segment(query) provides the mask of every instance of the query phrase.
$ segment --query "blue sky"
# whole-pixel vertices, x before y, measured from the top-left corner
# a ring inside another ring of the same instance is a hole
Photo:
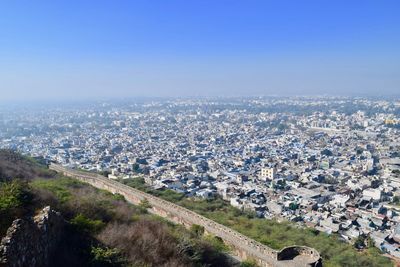
[[[400,92],[400,1],[336,0],[332,1],[290,0],[263,1],[249,0],[231,0],[107,1],[16,1],[0,1],[0,100],[70,99],[147,96],[280,95],[339,94],[370,95],[392,94]]]

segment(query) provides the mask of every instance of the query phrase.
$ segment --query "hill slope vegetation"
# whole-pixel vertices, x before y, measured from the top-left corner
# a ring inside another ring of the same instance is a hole
[[[173,224],[159,217],[149,214],[146,209],[145,204],[137,206],[127,203],[122,196],[99,190],[89,185],[70,178],[60,176],[34,160],[6,150],[0,150],[0,219],[0,239],[4,234],[14,219],[33,215],[44,206],[50,205],[54,209],[61,212],[68,223],[64,234],[63,241],[51,259],[51,266],[181,266],[233,266],[232,259],[225,254],[229,249],[216,237],[205,235],[198,226],[188,230],[182,226]]]

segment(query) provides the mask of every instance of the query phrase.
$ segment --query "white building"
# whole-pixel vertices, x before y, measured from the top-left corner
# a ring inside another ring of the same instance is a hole
[[[375,200],[379,201],[381,198],[381,190],[379,189],[368,188],[363,191],[363,197],[366,198]]]
[[[273,180],[275,176],[275,173],[274,168],[262,168],[261,171],[260,179],[264,181],[269,180]]]

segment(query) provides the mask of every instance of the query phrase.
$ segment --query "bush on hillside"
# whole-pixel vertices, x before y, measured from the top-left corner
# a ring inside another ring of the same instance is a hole
[[[96,233],[100,231],[105,225],[101,220],[93,220],[88,218],[81,214],[79,214],[76,216],[70,221],[72,225],[74,225],[79,231],[83,232],[92,233]]]
[[[32,199],[32,195],[29,190],[29,186],[24,182],[19,180],[15,180],[10,182],[4,182],[0,183],[0,237],[2,237],[6,232],[12,221],[20,217],[24,216],[27,211],[26,207],[31,203]]]
[[[92,264],[97,267],[108,267],[125,266],[127,262],[125,258],[124,258],[119,250],[114,248],[92,247],[91,250],[92,260]]]

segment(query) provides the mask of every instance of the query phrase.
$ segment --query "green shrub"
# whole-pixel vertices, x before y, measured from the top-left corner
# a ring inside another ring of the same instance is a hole
[[[90,233],[97,233],[106,225],[100,220],[93,220],[88,218],[81,214],[76,215],[71,221],[71,224],[75,226],[79,231]]]
[[[192,224],[194,225],[191,225],[190,230],[192,236],[198,238],[203,236],[205,231],[204,227],[196,224]]]
[[[24,215],[26,206],[30,204],[32,200],[32,194],[30,193],[28,184],[19,180],[15,180],[13,181],[0,183],[0,238],[5,234],[8,228],[11,224],[13,220]]]
[[[152,207],[147,198],[144,198],[144,199],[140,201],[139,206],[140,207],[145,210],[152,208]]]
[[[92,261],[93,265],[100,267],[111,266],[122,266],[126,261],[119,250],[114,248],[113,248],[92,247],[91,250],[91,254],[93,258]]]
[[[14,181],[8,182],[0,183],[0,212],[4,212],[21,207],[27,204],[32,200],[32,196],[29,191],[29,188],[27,184],[21,181],[17,180],[12,180]]]
[[[227,252],[230,251],[230,247],[226,245],[222,239],[220,237],[211,235],[207,235],[205,236],[204,236],[203,240],[210,244],[215,250],[221,253]]]
[[[75,179],[64,177],[60,177],[62,178],[52,179],[39,179],[35,180],[31,183],[34,188],[44,189],[49,191],[53,193],[61,203],[64,203],[71,199],[71,194],[69,190],[69,188],[77,188],[82,187],[82,183]]]
[[[258,267],[257,262],[256,264],[255,260],[251,259],[247,260],[245,260],[241,262],[240,267]]]
[[[122,195],[118,193],[114,194],[113,193],[112,197],[114,200],[121,201],[126,201],[125,197]]]

